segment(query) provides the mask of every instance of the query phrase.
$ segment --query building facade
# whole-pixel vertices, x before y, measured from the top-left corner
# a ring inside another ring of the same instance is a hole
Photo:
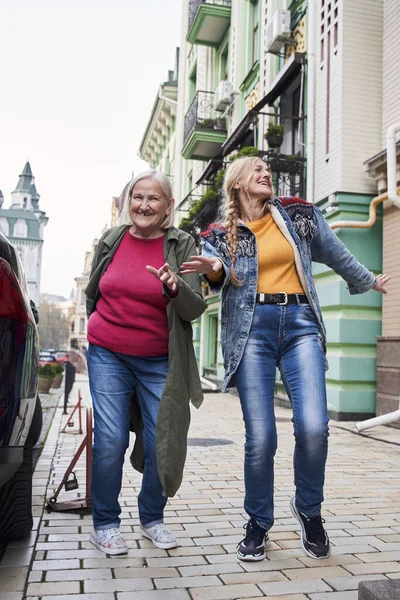
[[[175,138],[174,185],[177,210],[176,224],[196,236],[216,217],[221,194],[220,186],[225,166],[237,155],[257,154],[271,167],[277,195],[298,195],[318,205],[332,228],[361,263],[378,275],[384,268],[397,273],[395,232],[400,212],[389,203],[378,206],[376,218],[368,221],[373,198],[387,185],[383,177],[377,184],[375,170],[382,162],[381,152],[385,153],[385,128],[400,119],[398,87],[399,75],[395,40],[399,17],[394,0],[216,0],[183,0]],[[328,406],[330,415],[338,419],[360,419],[375,414],[377,395],[377,342],[382,336],[382,296],[372,290],[362,295],[350,296],[344,282],[326,265],[315,265],[314,273],[328,335],[328,360],[330,368],[327,374]],[[220,300],[204,287],[207,308],[201,320],[198,358],[202,375],[218,384],[223,378],[223,368],[220,344]],[[384,298],[383,336],[398,337],[399,313],[396,291]],[[276,390],[277,402],[287,403],[283,386],[278,379]],[[382,222],[385,233],[382,243]]]
[[[396,169],[397,197],[400,194],[400,63],[395,49],[400,25],[400,14],[396,0],[385,0],[383,10],[383,28],[381,41],[382,65],[381,83],[379,89],[382,106],[382,117],[379,128],[380,144],[379,151],[364,162],[365,171],[374,181],[375,194],[381,195],[385,198],[382,202],[383,212],[383,271],[393,276],[388,288],[389,293],[383,297],[382,310],[382,335],[377,338],[377,402],[376,413],[379,415],[398,410],[400,393],[400,264],[398,259],[400,247],[399,237],[400,223],[400,198],[394,201],[387,198],[388,180],[388,162],[387,151],[388,143],[395,146]],[[392,127],[396,129],[395,138],[390,141]]]
[[[0,229],[13,245],[18,253],[25,271],[30,298],[39,306],[40,294],[40,284],[42,257],[42,251],[44,236],[44,228],[48,221],[46,213],[39,208],[40,196],[37,191],[30,164],[27,161],[20,176],[16,188],[11,195],[11,206],[7,209],[3,208],[4,198],[0,191]]]
[[[85,253],[84,268],[82,274],[75,278],[76,285],[75,296],[75,303],[74,310],[71,316],[70,323],[70,347],[79,351],[85,356],[88,348],[87,331],[86,297],[84,291],[88,283],[93,260],[99,239],[94,239],[91,250]]]

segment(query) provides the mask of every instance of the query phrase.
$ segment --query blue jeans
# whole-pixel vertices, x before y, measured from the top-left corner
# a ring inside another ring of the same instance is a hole
[[[272,527],[274,519],[273,491],[274,483],[274,458],[277,446],[277,435],[274,408],[274,393],[277,366],[292,406],[295,442],[294,459],[294,481],[296,489],[296,506],[304,515],[313,516],[320,513],[322,501],[328,443],[328,422],[325,377],[325,358],[318,328],[313,312],[308,304],[297,304],[282,306],[266,304],[256,306],[253,321],[242,359],[236,372],[235,378],[245,422],[245,509],[249,516],[254,518],[260,526],[268,530]]]
[[[162,489],[157,470],[155,438],[158,410],[168,371],[168,357],[139,357],[113,352],[96,345],[90,344],[87,356],[90,389],[93,403],[94,419],[94,437],[91,490],[93,522],[95,529],[119,528],[121,511],[118,499],[121,490],[123,465],[126,451],[129,445],[130,419],[130,407],[132,395],[136,392],[144,425],[143,434],[144,457],[145,461],[141,490],[138,497],[139,518],[142,525],[150,526],[163,521],[163,512],[167,499],[162,493]]]

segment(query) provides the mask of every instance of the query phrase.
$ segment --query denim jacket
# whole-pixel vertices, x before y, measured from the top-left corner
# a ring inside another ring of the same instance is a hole
[[[356,259],[339,239],[329,226],[318,207],[297,197],[272,198],[268,203],[271,214],[278,227],[293,249],[295,264],[301,284],[316,318],[319,329],[321,341],[326,354],[326,332],[312,273],[312,261],[323,263],[332,269],[347,282],[350,294],[364,293],[376,284],[376,277],[360,263]],[[230,271],[231,261],[226,237],[227,229],[220,223],[214,223],[202,236],[202,255],[209,257],[218,257],[222,261],[225,273],[224,279],[217,282],[208,281],[211,291],[215,293],[222,291],[221,340],[225,371],[225,375],[222,387],[223,391],[234,384],[234,375],[242,357],[249,334],[254,314],[258,280],[258,254],[255,234],[241,221],[238,226],[235,271],[239,279],[246,279],[242,287],[232,286],[230,280]],[[273,292],[286,290],[264,290]]]

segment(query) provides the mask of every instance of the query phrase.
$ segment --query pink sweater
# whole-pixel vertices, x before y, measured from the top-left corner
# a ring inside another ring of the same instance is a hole
[[[88,341],[114,352],[137,356],[162,356],[168,354],[168,323],[166,309],[168,298],[162,291],[162,283],[144,268],[149,265],[159,268],[164,264],[164,236],[153,239],[145,239],[133,237],[128,230],[122,240],[110,264],[101,279],[99,289],[101,295],[97,302],[95,311],[91,315],[88,322]]]

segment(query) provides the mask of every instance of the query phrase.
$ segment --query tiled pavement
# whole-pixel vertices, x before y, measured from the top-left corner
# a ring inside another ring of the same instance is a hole
[[[263,597],[273,600],[356,600],[359,580],[400,577],[400,430],[378,427],[363,437],[352,434],[351,425],[331,422],[330,448],[323,513],[332,543],[332,555],[328,560],[316,561],[306,557],[301,548],[298,525],[289,511],[289,500],[293,491],[292,454],[293,440],[290,410],[277,408],[279,435],[275,482],[276,520],[270,535],[272,541],[267,560],[257,563],[240,563],[235,556],[236,544],[243,538],[243,427],[238,398],[228,394],[207,394],[202,409],[193,411],[187,462],[184,481],[178,495],[169,502],[164,517],[179,539],[179,547],[169,551],[156,549],[139,534],[136,499],[141,477],[126,463],[121,502],[123,509],[122,530],[129,544],[129,555],[108,558],[87,541],[92,524],[90,516],[43,511],[43,501],[57,486],[83,436],[58,433],[65,418],[58,408],[34,477],[35,528],[30,540],[10,545],[0,565],[0,600],[62,600],[252,600]],[[80,387],[85,401],[89,402],[87,382],[80,376],[70,397],[73,405]],[[76,470],[80,484],[80,492],[84,493],[84,465],[81,461]],[[386,441],[367,439],[373,435]],[[218,445],[206,445],[213,440],[219,441]],[[232,442],[222,446],[221,440]],[[77,492],[68,492],[73,499]]]

